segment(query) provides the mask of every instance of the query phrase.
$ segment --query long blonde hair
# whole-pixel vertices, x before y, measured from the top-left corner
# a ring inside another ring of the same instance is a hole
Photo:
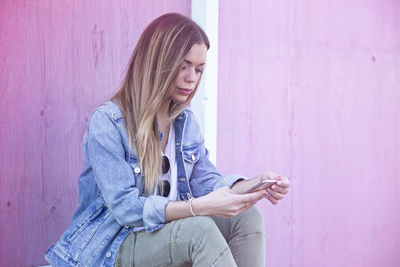
[[[131,57],[126,75],[119,91],[112,98],[120,107],[124,116],[124,121],[129,138],[130,144],[134,148],[144,176],[144,192],[149,196],[153,191],[161,171],[161,153],[160,140],[157,121],[157,112],[162,103],[171,95],[172,86],[180,70],[184,58],[194,44],[205,44],[209,48],[209,41],[203,30],[191,19],[176,13],[169,13],[157,18],[148,25],[140,37]],[[190,102],[197,88],[192,93],[184,103],[176,103],[170,113],[168,119],[172,122],[184,109]]]

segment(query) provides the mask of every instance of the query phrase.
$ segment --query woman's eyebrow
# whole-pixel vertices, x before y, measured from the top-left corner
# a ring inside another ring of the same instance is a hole
[[[188,60],[184,59],[184,62],[188,64],[192,64],[192,62]],[[202,66],[206,64],[204,63],[202,63],[197,66]]]

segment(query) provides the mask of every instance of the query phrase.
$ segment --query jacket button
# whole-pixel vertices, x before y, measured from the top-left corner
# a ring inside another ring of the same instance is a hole
[[[193,153],[191,157],[194,162],[195,159],[195,155]]]
[[[109,258],[111,257],[111,252],[109,251],[106,253],[106,257]]]
[[[139,174],[140,172],[140,168],[139,167],[135,167],[134,169],[134,173]]]
[[[179,181],[184,182],[186,181],[186,178],[185,177],[181,177],[180,176]]]

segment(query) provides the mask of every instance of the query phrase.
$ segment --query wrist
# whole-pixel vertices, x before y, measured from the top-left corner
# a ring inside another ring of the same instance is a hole
[[[196,216],[201,216],[205,215],[203,206],[204,207],[202,199],[202,197],[198,198],[193,198],[191,202],[192,209]]]

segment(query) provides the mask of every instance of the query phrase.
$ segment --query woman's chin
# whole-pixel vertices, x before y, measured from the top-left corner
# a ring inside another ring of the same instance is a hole
[[[180,104],[184,103],[188,98],[188,96],[186,95],[179,95],[175,97],[174,96],[173,100]]]

